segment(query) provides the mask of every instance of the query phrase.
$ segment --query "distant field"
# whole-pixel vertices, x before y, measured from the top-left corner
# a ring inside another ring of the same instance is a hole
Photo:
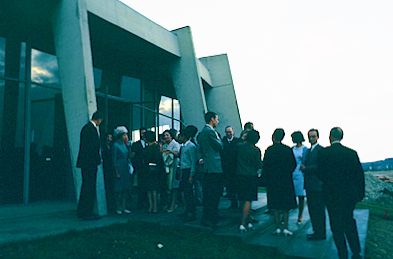
[[[372,174],[375,175],[381,175],[392,176],[393,178],[393,170],[389,170],[391,171],[367,171],[366,173]]]

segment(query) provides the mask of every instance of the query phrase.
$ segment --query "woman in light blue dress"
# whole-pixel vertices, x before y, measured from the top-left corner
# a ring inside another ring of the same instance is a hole
[[[294,156],[296,160],[296,167],[292,175],[294,186],[296,196],[298,200],[298,219],[296,223],[301,224],[303,220],[304,199],[305,197],[304,182],[304,178],[303,173],[300,169],[301,164],[302,164],[305,157],[305,153],[307,152],[307,147],[302,144],[305,140],[303,135],[300,131],[296,131],[291,134],[292,140],[295,145],[292,148]]]
[[[115,172],[114,188],[116,204],[116,214],[129,214],[131,211],[126,208],[126,200],[128,192],[130,187],[131,181],[131,177],[129,167],[129,152],[127,144],[128,144],[128,131],[125,126],[120,126],[115,129],[114,133],[116,140],[113,145],[112,153]]]

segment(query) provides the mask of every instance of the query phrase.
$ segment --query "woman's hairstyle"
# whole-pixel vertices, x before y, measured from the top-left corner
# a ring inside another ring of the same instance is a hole
[[[296,131],[292,133],[291,136],[293,142],[297,144],[300,143],[304,142],[305,140],[303,135],[300,131]]]

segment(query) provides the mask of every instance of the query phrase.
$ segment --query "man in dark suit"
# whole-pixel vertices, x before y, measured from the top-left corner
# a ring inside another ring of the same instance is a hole
[[[204,169],[203,190],[203,214],[201,224],[207,226],[214,228],[218,222],[218,207],[219,201],[223,188],[223,175],[221,155],[223,145],[221,139],[215,129],[219,122],[218,115],[213,112],[207,112],[205,115],[205,120],[206,124],[198,136],[199,150],[201,158],[203,162]]]
[[[237,150],[237,146],[239,142],[239,138],[235,137],[233,128],[230,126],[225,127],[225,135],[222,140],[223,144],[222,159],[222,163],[223,167],[225,184],[227,193],[227,197],[231,200],[230,208],[235,209],[239,209],[239,203],[237,195],[236,172],[237,164],[236,166],[237,156],[236,152]]]
[[[325,210],[326,206],[323,197],[322,187],[322,183],[318,176],[318,166],[317,162],[319,151],[324,148],[318,144],[319,135],[319,131],[316,129],[310,129],[308,132],[308,138],[311,145],[310,149],[307,152],[304,162],[305,163],[301,165],[301,169],[304,174],[304,186],[306,191],[307,197],[307,203],[311,221],[313,230],[313,234],[307,234],[307,240],[322,240],[326,239],[326,215]]]
[[[96,183],[97,167],[101,162],[99,126],[103,120],[103,115],[97,110],[93,115],[91,121],[84,125],[80,134],[80,146],[77,161],[77,167],[81,168],[82,176],[82,183],[78,205],[77,210],[77,216],[82,219],[95,219],[99,218],[94,213],[94,207],[96,200]]]
[[[340,259],[346,259],[348,255],[346,241],[348,243],[353,254],[352,258],[360,258],[360,245],[356,222],[353,216],[353,212],[355,208],[356,203],[362,200],[365,194],[365,186],[364,173],[356,151],[346,147],[340,143],[343,137],[343,130],[337,126],[331,129],[329,138],[331,145],[320,151],[318,161],[320,177],[323,183],[323,190],[328,211],[332,233],[338,253]]]
[[[147,195],[146,191],[142,185],[143,180],[144,182],[143,175],[143,151],[146,146],[145,135],[147,129],[143,127],[139,129],[140,136],[140,140],[137,141],[131,144],[131,159],[135,172],[134,181],[136,178],[137,184],[137,207],[138,209],[142,209],[146,203],[147,201]]]

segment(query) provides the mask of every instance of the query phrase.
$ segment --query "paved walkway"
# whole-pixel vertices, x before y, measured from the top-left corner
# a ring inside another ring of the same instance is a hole
[[[96,221],[81,221],[75,217],[75,204],[68,203],[45,202],[47,203],[36,203],[26,206],[20,205],[0,206],[0,245],[11,242],[34,239],[74,231],[97,228],[118,223],[125,223],[130,220],[150,222],[171,226],[183,224],[178,216],[182,212],[181,208],[172,213],[159,213],[152,216],[143,212],[134,212],[130,215],[113,215],[104,217]],[[326,241],[306,241],[306,233],[312,232],[307,209],[304,214],[304,222],[301,226],[296,224],[297,210],[290,212],[290,223],[289,227],[295,234],[291,237],[275,236],[271,234],[274,229],[272,216],[265,213],[266,196],[261,193],[257,202],[253,202],[254,216],[258,221],[255,225],[255,230],[242,234],[238,232],[238,228],[240,213],[229,209],[229,200],[222,198],[220,204],[220,214],[222,219],[217,229],[213,230],[201,226],[198,221],[188,223],[184,226],[207,230],[216,235],[235,236],[247,243],[265,247],[271,249],[276,249],[282,254],[292,258],[316,258],[333,259],[337,258],[333,241],[329,228]],[[368,210],[357,210],[355,214],[359,229],[363,254],[364,253],[367,230]],[[199,207],[197,216],[201,216],[201,208]]]

